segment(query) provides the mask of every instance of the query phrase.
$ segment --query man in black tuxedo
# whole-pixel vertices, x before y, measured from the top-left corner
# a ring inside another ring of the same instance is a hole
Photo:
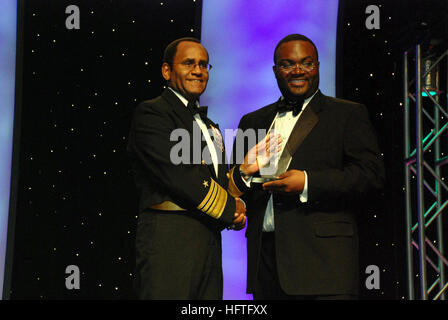
[[[162,67],[162,74],[168,86],[159,97],[140,103],[135,110],[129,137],[128,150],[137,186],[140,192],[140,202],[136,241],[136,285],[139,298],[144,299],[222,299],[223,281],[221,255],[221,231],[226,227],[239,230],[245,226],[245,208],[232,191],[237,189],[229,181],[235,180],[228,173],[223,141],[217,125],[207,118],[203,108],[199,108],[198,99],[206,88],[210,69],[208,53],[196,38],[181,38],[169,44],[165,50]]]
[[[248,253],[247,290],[257,299],[347,299],[356,298],[359,286],[357,221],[360,211],[358,207],[369,194],[382,188],[385,179],[384,168],[376,138],[365,105],[326,96],[319,91],[319,63],[317,50],[313,42],[303,35],[293,34],[282,39],[275,49],[273,70],[282,96],[278,101],[242,117],[239,127],[243,132],[248,129],[275,129],[283,141],[281,146],[282,152],[278,160],[277,180],[263,183],[256,188],[254,173],[258,170],[258,162],[240,164],[239,169],[250,189],[239,186],[240,192],[246,192],[242,197],[247,205],[247,247]],[[252,148],[246,143],[244,150]]]

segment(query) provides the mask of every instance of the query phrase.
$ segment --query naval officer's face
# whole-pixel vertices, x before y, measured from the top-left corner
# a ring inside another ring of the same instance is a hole
[[[207,69],[208,61],[208,54],[204,47],[199,43],[188,41],[184,41],[178,44],[176,53],[174,57],[172,65],[165,63],[162,66],[162,74],[165,79],[168,80],[168,85],[180,93],[189,100],[197,99],[205,90],[208,82],[209,74]]]
[[[319,63],[317,60],[317,54],[311,42],[298,40],[296,41],[291,41],[281,44],[278,48],[276,56],[276,64],[273,68],[277,81],[279,87],[283,95],[290,99],[294,100],[298,98],[305,99],[311,96],[317,89],[319,85]]]

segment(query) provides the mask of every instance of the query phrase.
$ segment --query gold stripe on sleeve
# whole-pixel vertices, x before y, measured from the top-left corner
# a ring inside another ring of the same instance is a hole
[[[217,189],[218,184],[212,179],[211,180],[211,185],[208,192],[201,203],[197,206],[198,209],[202,211],[206,211],[210,206],[212,202],[211,199],[214,199],[218,190]]]
[[[227,200],[228,195],[226,190],[220,186],[217,182],[211,179],[211,184],[208,192],[201,203],[196,207],[200,210],[206,214],[216,219],[220,218],[224,210]]]
[[[244,194],[244,193],[240,191],[237,187],[233,178],[234,171],[236,167],[234,166],[230,171],[228,174],[229,181],[228,185],[228,189],[227,189],[231,196],[232,195],[234,197],[239,197]]]
[[[216,219],[220,218],[224,210],[227,200],[228,195],[226,190],[221,187],[218,184],[218,192],[217,196],[209,210],[205,211],[205,213],[212,217]]]

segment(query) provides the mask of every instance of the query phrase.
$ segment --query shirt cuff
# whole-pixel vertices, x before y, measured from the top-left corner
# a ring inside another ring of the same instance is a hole
[[[245,209],[246,208],[247,210],[247,208],[246,204],[244,200],[240,198],[238,198],[243,204]]]
[[[304,171],[305,177],[304,189],[303,190],[301,194],[300,193],[300,198],[299,198],[302,203],[306,203],[308,200],[308,179],[306,171]]]
[[[250,188],[252,179],[252,176],[247,177],[247,178],[242,176],[242,180],[248,188]]]

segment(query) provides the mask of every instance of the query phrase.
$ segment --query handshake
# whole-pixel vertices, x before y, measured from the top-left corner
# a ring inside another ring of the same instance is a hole
[[[236,208],[234,216],[234,219],[231,226],[228,227],[228,229],[234,230],[238,231],[244,228],[246,224],[246,208],[245,204],[241,199],[237,198],[235,198],[236,204]]]

